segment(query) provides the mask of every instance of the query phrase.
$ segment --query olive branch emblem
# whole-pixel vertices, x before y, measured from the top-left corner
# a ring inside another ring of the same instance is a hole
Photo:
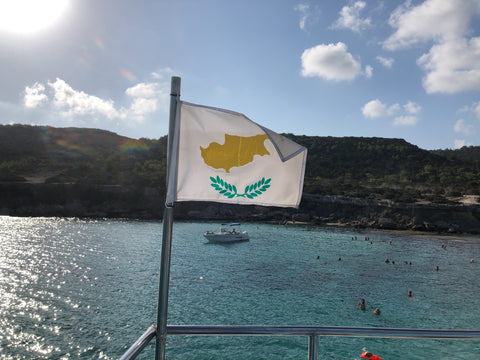
[[[239,194],[235,185],[230,184],[225,181],[218,176],[216,177],[210,177],[211,182],[212,180],[211,186],[217,191],[224,196],[229,198],[240,197],[246,197],[252,199],[258,196],[263,194],[270,186],[271,178],[267,179],[263,178],[257,182],[246,186],[243,194]]]

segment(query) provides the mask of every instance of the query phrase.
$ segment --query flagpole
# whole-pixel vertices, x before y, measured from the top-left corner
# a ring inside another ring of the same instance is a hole
[[[155,352],[155,360],[164,360],[165,356],[167,329],[167,318],[168,298],[170,267],[172,235],[173,219],[173,202],[165,204],[163,220],[163,230],[161,251],[159,289],[157,317],[156,343]],[[171,89],[169,127],[167,155],[167,193],[169,184],[169,170],[171,169],[172,153],[174,142],[175,123],[177,106],[178,101],[180,97],[180,93],[181,77],[171,77]]]

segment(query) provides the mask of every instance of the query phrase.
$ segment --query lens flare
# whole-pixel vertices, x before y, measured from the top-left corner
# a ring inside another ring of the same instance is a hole
[[[123,77],[132,82],[137,80],[137,77],[130,71],[126,69],[120,69],[120,72]]]
[[[100,37],[96,36],[95,36],[93,40],[94,44],[98,47],[103,50],[105,47],[104,42]]]

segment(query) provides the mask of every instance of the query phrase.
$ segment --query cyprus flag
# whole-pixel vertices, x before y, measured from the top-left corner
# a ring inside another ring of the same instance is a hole
[[[179,102],[177,114],[167,198],[167,203],[178,201],[208,201],[229,203],[287,207],[298,207],[301,198],[306,160],[307,149],[282,136],[255,123],[242,114],[226,110]]]

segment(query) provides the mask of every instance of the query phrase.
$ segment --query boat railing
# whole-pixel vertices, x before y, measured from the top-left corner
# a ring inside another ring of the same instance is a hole
[[[454,330],[432,329],[388,328],[354,327],[326,326],[255,326],[243,325],[239,326],[231,325],[167,325],[167,335],[186,336],[306,336],[309,338],[308,345],[308,360],[318,360],[318,350],[319,337],[327,336],[344,337],[389,338],[414,339],[423,339],[450,340],[454,339],[473,340],[480,340],[480,330]],[[131,360],[136,358],[139,354],[156,335],[156,326],[152,325],[147,330],[123,355],[119,360]]]
[[[135,359],[148,344],[156,335],[156,325],[151,325],[144,333],[122,356],[119,360],[126,360]]]

